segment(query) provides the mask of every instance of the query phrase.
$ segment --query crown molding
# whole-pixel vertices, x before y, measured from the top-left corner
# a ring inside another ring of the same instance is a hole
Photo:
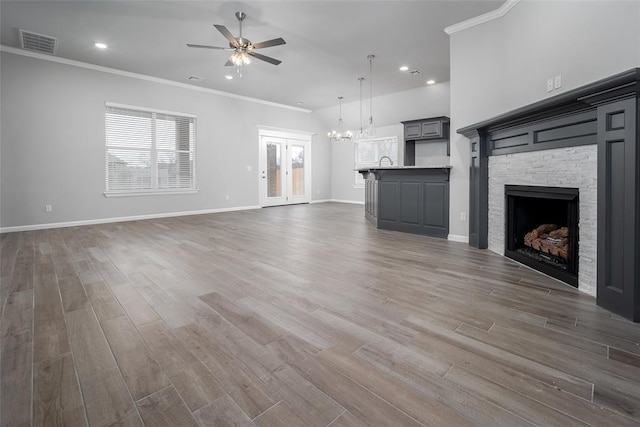
[[[287,105],[250,97],[217,90],[188,84],[151,76],[97,65],[69,59],[16,48],[0,44],[0,52],[4,52],[28,57],[67,65],[112,74],[156,83],[210,94],[232,98],[254,103],[306,113],[311,113],[312,110]]]
[[[462,31],[493,20],[501,18],[507,14],[520,0],[506,0],[504,4],[500,8],[461,22],[447,27],[443,30],[449,35]]]

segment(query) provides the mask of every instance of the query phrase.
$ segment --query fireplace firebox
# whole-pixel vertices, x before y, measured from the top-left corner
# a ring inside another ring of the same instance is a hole
[[[505,256],[515,260],[575,287],[578,285],[578,188],[505,185],[505,218],[506,222],[505,237]]]

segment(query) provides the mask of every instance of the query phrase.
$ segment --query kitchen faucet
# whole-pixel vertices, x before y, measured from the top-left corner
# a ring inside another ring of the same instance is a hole
[[[379,161],[379,167],[383,166],[382,165],[382,162],[385,158],[389,160],[390,164],[390,166],[393,166],[393,162],[391,158],[390,157],[385,155],[386,156],[382,156]]]

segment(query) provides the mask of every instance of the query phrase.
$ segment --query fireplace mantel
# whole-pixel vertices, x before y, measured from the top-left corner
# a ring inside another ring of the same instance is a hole
[[[636,68],[457,130],[471,141],[470,179],[469,244],[482,249],[487,248],[488,230],[488,158],[492,156],[592,144],[597,144],[598,159],[597,264],[597,304],[634,321],[640,321],[640,130],[640,68]]]

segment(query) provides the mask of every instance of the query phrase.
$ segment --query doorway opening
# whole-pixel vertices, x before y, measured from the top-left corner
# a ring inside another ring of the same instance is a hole
[[[311,133],[304,132],[261,128],[259,132],[259,180],[260,202],[261,207],[306,203],[311,202]]]

